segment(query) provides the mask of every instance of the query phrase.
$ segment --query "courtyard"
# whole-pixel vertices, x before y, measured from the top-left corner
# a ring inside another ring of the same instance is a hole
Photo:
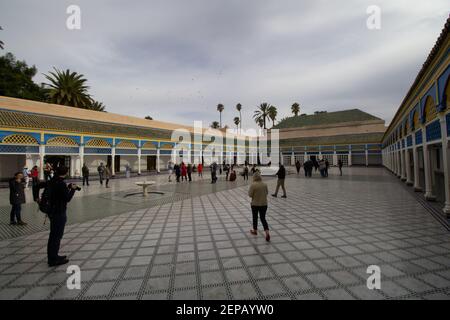
[[[0,273],[0,299],[260,299],[450,299],[450,233],[398,179],[383,168],[353,168],[344,169],[344,176],[338,176],[336,167],[332,169],[329,178],[323,180],[317,173],[310,179],[291,173],[286,180],[288,199],[269,198],[268,222],[273,236],[268,244],[261,233],[257,236],[250,235],[251,215],[247,193],[249,184],[238,177],[238,182],[227,182],[221,177],[216,185],[210,185],[207,172],[204,179],[182,184],[168,183],[165,174],[147,178],[158,182],[151,190],[161,192],[145,199],[135,194],[139,189],[133,184],[140,178],[111,180],[111,189],[99,188],[97,180],[77,194],[69,205],[69,220],[60,251],[68,256],[71,264],[81,268],[81,289],[69,290],[66,285],[67,277],[66,266],[50,268],[46,264],[47,225],[43,225],[43,216],[32,202],[25,205],[24,218],[30,224],[24,228],[7,226],[7,189],[0,189],[1,208]],[[381,271],[381,290],[369,290],[366,285],[369,265],[378,265]],[[263,177],[269,186],[269,192],[273,191],[276,183],[274,178]]]

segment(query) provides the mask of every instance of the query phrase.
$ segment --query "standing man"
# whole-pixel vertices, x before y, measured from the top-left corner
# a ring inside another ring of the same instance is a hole
[[[111,168],[109,164],[105,167],[104,171],[104,175],[105,175],[106,182],[105,184],[106,188],[109,188],[108,184],[112,174],[111,172]]]
[[[50,232],[47,249],[48,261],[48,265],[51,267],[68,263],[69,261],[66,256],[59,256],[60,243],[64,234],[64,230],[67,219],[67,204],[72,198],[76,190],[80,190],[78,186],[74,184],[67,185],[64,181],[68,171],[67,167],[61,166],[56,169],[55,178],[50,181],[48,187],[50,189],[49,196],[52,209],[50,214],[48,215],[50,220]]]
[[[39,167],[35,166],[31,169],[30,175],[32,179],[32,189],[33,199],[35,202],[38,201],[39,197],[39,173],[38,168]]]
[[[10,196],[10,203],[12,207],[10,215],[10,225],[26,225],[26,223],[22,221],[21,216],[21,206],[25,201],[25,194],[24,189],[25,187],[23,181],[23,172],[17,172],[14,176],[9,182]]]
[[[216,183],[217,179],[217,166],[216,162],[213,162],[211,165],[211,176],[212,182],[211,182],[212,184]]]
[[[87,187],[88,185],[89,187],[89,169],[84,162],[82,169],[83,185],[84,186],[86,182]]]
[[[330,166],[329,162],[327,158],[325,158],[325,176],[328,177],[328,171]]]
[[[169,161],[167,166],[168,172],[168,182],[171,182],[171,178],[173,173],[173,169],[174,169],[172,161]]]
[[[101,162],[97,169],[99,176],[101,186],[102,184],[103,186],[103,181],[104,177],[105,167],[103,163],[104,162]]]
[[[343,163],[341,159],[339,159],[338,162],[338,167],[340,172],[340,176],[342,176],[342,171]]]
[[[191,182],[192,180],[192,164],[190,163],[188,163],[187,168],[188,181]]]
[[[300,162],[298,159],[295,164],[297,172],[297,174],[299,174],[301,166]]]
[[[284,166],[280,163],[279,168],[279,169],[276,174],[278,177],[276,189],[274,194],[271,195],[276,198],[280,187],[280,185],[283,191],[283,195],[282,198],[287,198],[284,182],[285,182],[286,171]]]

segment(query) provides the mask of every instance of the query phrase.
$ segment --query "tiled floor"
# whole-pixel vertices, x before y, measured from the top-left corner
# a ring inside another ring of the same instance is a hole
[[[47,232],[42,232],[23,237],[0,241],[0,299],[269,299],[450,299],[450,234],[415,199],[396,179],[381,168],[352,168],[343,178],[333,175],[328,179],[314,178],[310,180],[290,174],[287,180],[288,199],[270,198],[268,220],[272,233],[272,243],[266,243],[262,235],[254,236],[249,234],[251,218],[246,186],[201,195],[193,194],[190,198],[68,226],[63,242],[63,252],[70,256],[71,263],[81,267],[82,290],[68,290],[66,286],[66,267],[48,268],[45,262]],[[381,290],[369,290],[366,285],[368,266],[374,264],[381,268]],[[269,188],[274,189],[275,180],[268,180]]]

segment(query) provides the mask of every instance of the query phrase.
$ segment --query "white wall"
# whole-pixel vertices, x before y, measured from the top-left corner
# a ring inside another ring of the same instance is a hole
[[[85,155],[84,158],[84,162],[88,167],[90,171],[90,175],[97,174],[97,168],[100,164],[102,161],[105,166],[106,166],[107,162],[107,155]]]

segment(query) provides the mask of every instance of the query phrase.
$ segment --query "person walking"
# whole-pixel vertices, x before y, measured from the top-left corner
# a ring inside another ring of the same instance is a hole
[[[213,184],[217,182],[217,166],[216,162],[213,162],[210,167],[211,171],[211,178],[212,182],[211,183]]]
[[[105,168],[104,172],[105,178],[105,187],[108,188],[109,188],[109,181],[112,175],[111,168],[112,167],[108,164]]]
[[[21,216],[21,205],[26,202],[24,189],[25,187],[23,180],[23,172],[17,172],[14,176],[9,182],[10,196],[10,203],[12,207],[10,214],[10,225],[26,225],[26,223],[22,221]]]
[[[285,181],[286,171],[284,166],[280,163],[279,168],[279,169],[276,174],[278,178],[277,183],[276,189],[274,194],[272,194],[273,197],[277,197],[278,192],[280,187],[281,187],[283,191],[283,195],[282,198],[287,198],[287,196],[285,186]]]
[[[297,172],[297,174],[299,174],[301,166],[300,162],[298,159],[295,164]]]
[[[326,167],[325,162],[322,158],[320,161],[319,159],[319,170],[322,178],[326,177],[325,173]]]
[[[203,177],[203,167],[202,163],[199,163],[198,166],[198,175],[199,177]]]
[[[181,165],[181,181],[187,181],[187,168],[184,162],[182,162]]]
[[[245,181],[246,179],[248,182],[249,176],[249,170],[247,162],[244,167],[243,175]]]
[[[231,168],[232,167],[228,164],[224,164],[224,169],[226,176],[226,181],[228,181]]]
[[[72,198],[76,190],[80,188],[75,184],[66,185],[64,181],[68,171],[67,167],[61,166],[56,169],[56,175],[48,184],[47,188],[50,188],[49,199],[51,206],[51,213],[48,214],[50,221],[50,232],[47,247],[48,266],[51,267],[68,263],[69,261],[66,256],[59,256],[60,243],[62,238],[63,238],[65,225],[67,220],[67,204]]]
[[[249,232],[254,235],[257,235],[258,219],[258,214],[264,229],[266,242],[269,242],[270,240],[269,226],[266,220],[266,215],[268,207],[267,197],[268,193],[268,189],[267,185],[263,181],[258,170],[253,176],[253,181],[249,189],[248,195],[252,199],[251,202],[253,229]]]
[[[103,185],[104,176],[105,172],[105,167],[103,163],[104,162],[101,162],[97,169],[99,176],[100,184]]]
[[[85,186],[85,183],[88,187],[89,185],[89,169],[85,163],[84,163],[82,167],[82,174],[83,182],[83,186]]]
[[[187,166],[187,171],[188,181],[191,182],[192,182],[192,164],[189,163]]]
[[[330,165],[328,159],[325,158],[325,176],[328,177],[328,172]]]
[[[179,164],[175,164],[174,167],[174,169],[176,177],[176,181],[179,182],[180,182],[181,170],[181,168]]]
[[[256,164],[253,164],[251,171],[252,175],[254,175],[256,173],[257,169]]]
[[[310,160],[305,161],[304,164],[305,177],[310,177],[312,176],[312,172],[314,164],[313,164],[312,160],[308,159]]]
[[[171,161],[169,161],[167,166],[168,172],[168,182],[171,182],[171,178],[173,173],[174,165],[173,167],[173,162]]]
[[[36,166],[34,166],[31,171],[30,174],[32,181],[32,189],[33,199],[35,202],[38,201],[39,197],[39,182],[40,184],[39,178],[39,174],[38,167]]]
[[[343,163],[341,159],[339,159],[338,162],[338,167],[340,172],[340,176],[342,176],[343,173],[342,172]]]

